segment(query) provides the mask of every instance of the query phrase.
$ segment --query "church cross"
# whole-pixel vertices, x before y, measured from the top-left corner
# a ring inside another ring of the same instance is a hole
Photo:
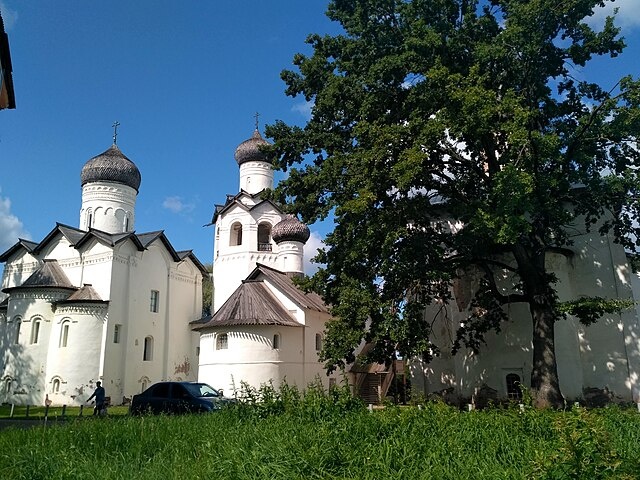
[[[114,129],[113,140],[113,144],[116,145],[117,143],[117,129],[120,124],[118,121],[115,121],[112,126]]]
[[[254,116],[255,118],[255,129],[258,130],[259,130],[259,115],[260,115],[257,111]]]

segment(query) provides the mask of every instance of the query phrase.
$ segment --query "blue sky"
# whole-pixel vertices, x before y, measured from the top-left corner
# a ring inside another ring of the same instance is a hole
[[[233,157],[236,146],[253,134],[255,112],[260,112],[260,126],[281,119],[288,123],[303,125],[310,109],[303,99],[286,97],[280,71],[290,67],[295,52],[310,53],[304,40],[309,33],[336,33],[339,28],[324,16],[327,0],[297,0],[197,1],[169,2],[164,0],[100,1],[0,0],[0,5],[11,48],[17,110],[0,110],[0,252],[7,250],[19,237],[39,241],[59,222],[78,227],[81,196],[80,171],[85,162],[112,145],[113,121],[119,121],[118,146],[141,170],[142,178],[136,209],[136,231],[141,232],[163,229],[176,249],[192,249],[202,262],[212,262],[213,228],[202,226],[210,221],[215,204],[238,191],[238,168]],[[603,84],[612,86],[622,74],[640,75],[637,58],[640,51],[640,0],[617,0],[621,23],[629,47],[615,62],[598,62],[590,72],[575,71],[577,76],[594,74]],[[315,249],[329,225],[314,225],[308,250]]]

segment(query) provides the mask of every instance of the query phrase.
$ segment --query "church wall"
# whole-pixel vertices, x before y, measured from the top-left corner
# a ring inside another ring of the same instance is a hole
[[[247,325],[249,326],[231,326],[227,328],[220,327],[200,335],[200,352],[198,380],[209,384],[216,388],[222,388],[228,395],[241,389],[241,381],[257,388],[271,379],[277,388],[285,375],[289,383],[295,383],[302,378],[302,360],[299,337],[304,329],[293,327]],[[228,348],[217,349],[216,340],[218,335],[227,334]],[[277,333],[281,334],[282,351],[272,348],[273,336]],[[287,363],[282,363],[284,357]]]
[[[340,374],[335,372],[327,375],[323,362],[319,360],[320,351],[316,346],[322,347],[324,343],[325,325],[330,319],[329,314],[312,310],[306,310],[306,338],[305,349],[306,353],[305,384],[320,380],[326,389],[329,387],[329,378],[336,379],[336,384],[341,381]],[[319,345],[316,344],[316,335],[320,335],[319,340]]]
[[[130,260],[130,269],[123,263],[119,277],[128,284],[127,288],[121,290],[122,300],[125,309],[121,318],[125,326],[126,354],[121,368],[125,371],[121,374],[124,379],[122,385],[123,395],[128,396],[140,392],[147,378],[153,383],[164,379],[165,373],[163,344],[167,340],[165,326],[168,315],[166,304],[168,268],[169,258],[163,247],[152,244],[148,249],[137,254],[136,258]],[[144,360],[145,340],[148,336],[151,340],[151,360]],[[151,290],[158,292],[157,312],[151,312]]]
[[[58,233],[55,238],[56,239],[47,243],[42,249],[39,254],[39,259],[59,259],[78,258],[79,256],[77,251],[62,234]]]
[[[249,212],[238,206],[229,210],[217,220],[216,226],[217,238],[213,248],[215,253],[213,265],[214,293],[213,307],[216,312],[255,267],[258,262],[275,268],[277,264],[277,251],[275,247],[270,251],[259,251],[257,238],[258,234],[258,225],[263,222],[269,223],[272,227],[281,220],[282,215],[275,211],[270,203],[266,202]],[[237,222],[242,223],[242,245],[232,245],[232,226]]]
[[[10,287],[21,285],[39,266],[37,258],[30,254],[23,249],[21,249],[10,258],[5,264],[3,272],[2,282],[0,290]],[[0,291],[0,299],[4,299],[7,295]]]
[[[43,404],[46,392],[45,379],[47,356],[49,346],[54,315],[51,302],[65,299],[69,292],[55,289],[46,290],[42,289],[15,291],[11,296],[8,307],[8,321],[5,326],[5,331],[2,337],[5,344],[2,350],[5,355],[2,376],[3,380],[9,378],[13,379],[12,389],[13,393],[8,396],[3,388],[3,401],[20,405],[35,404],[39,405]],[[16,343],[16,327],[18,318],[21,320],[18,341]]]
[[[96,381],[100,380],[103,331],[106,321],[107,306],[103,304],[67,304],[57,308],[52,325],[46,365],[46,392],[54,405],[82,405],[94,390]],[[66,338],[63,339],[65,324],[68,328]]]
[[[513,304],[505,307],[511,321],[502,325],[502,333],[486,335],[487,345],[483,345],[479,356],[462,350],[453,358],[447,351],[451,343],[445,340],[454,338],[457,327],[465,317],[454,301],[434,326],[434,338],[444,343],[442,355],[429,364],[423,364],[418,358],[410,363],[414,391],[426,394],[452,388],[462,398],[471,398],[483,384],[495,389],[500,396],[506,396],[506,374],[515,373],[520,376],[525,386],[529,386],[532,360],[531,333],[532,329],[531,318],[526,304]],[[568,400],[581,399],[585,387],[609,388],[620,400],[631,400],[632,384],[637,375],[631,365],[637,362],[638,338],[637,317],[634,312],[626,312],[621,315],[607,315],[591,326],[584,326],[571,316],[556,323],[556,352],[561,390]],[[632,298],[629,276],[623,250],[617,245],[611,244],[607,237],[585,235],[574,236],[574,255],[570,257],[558,254],[548,254],[547,267],[559,277],[556,286],[560,302],[577,298],[583,295],[613,298]]]
[[[172,339],[167,344],[167,380],[195,381],[197,379],[198,361],[196,354],[196,348],[199,343],[199,335],[191,330],[189,323],[202,317],[202,281],[200,273],[192,261],[187,259],[172,266],[170,274],[169,291],[169,310],[167,338]]]

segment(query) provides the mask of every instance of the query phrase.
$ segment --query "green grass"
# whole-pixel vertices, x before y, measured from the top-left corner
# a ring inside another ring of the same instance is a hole
[[[292,389],[266,397],[261,395],[235,407],[204,415],[130,417],[126,415],[105,418],[75,417],[61,424],[39,425],[29,429],[8,429],[0,432],[0,478],[44,480],[73,478],[112,479],[360,479],[456,479],[612,479],[627,480],[640,478],[640,413],[615,407],[592,410],[579,409],[563,412],[509,409],[462,412],[441,404],[429,404],[420,409],[390,407],[370,413],[358,402],[340,394],[334,395],[311,391],[304,395]]]

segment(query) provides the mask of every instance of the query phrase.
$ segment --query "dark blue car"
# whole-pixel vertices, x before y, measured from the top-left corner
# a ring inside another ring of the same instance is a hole
[[[186,382],[161,382],[153,385],[140,394],[133,396],[129,410],[131,414],[158,413],[172,414],[209,412],[220,409],[224,405],[232,401],[223,397],[222,392],[215,389],[206,383]]]

